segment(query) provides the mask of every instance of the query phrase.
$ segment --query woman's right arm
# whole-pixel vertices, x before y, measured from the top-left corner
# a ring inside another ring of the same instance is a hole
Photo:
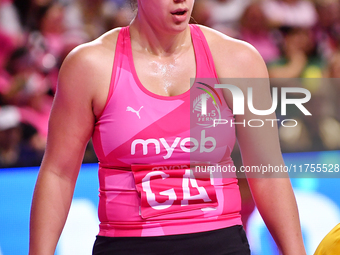
[[[31,211],[30,228],[30,242],[29,255],[49,254],[53,255],[59,238],[66,220],[72,199],[74,189],[86,146],[92,134],[95,121],[95,117],[93,111],[93,104],[98,88],[100,79],[109,82],[101,76],[101,71],[98,72],[98,67],[100,57],[99,53],[98,46],[88,45],[79,47],[70,54],[65,60],[60,71],[57,91],[55,97],[49,121],[49,130],[46,149],[39,173],[34,192]]]

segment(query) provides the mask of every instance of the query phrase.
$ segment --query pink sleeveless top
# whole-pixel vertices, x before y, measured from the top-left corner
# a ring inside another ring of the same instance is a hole
[[[139,81],[134,65],[130,40],[129,27],[122,28],[119,34],[116,49],[111,83],[106,106],[96,123],[93,135],[93,143],[99,162],[99,210],[100,230],[99,235],[115,237],[172,235],[207,231],[242,224],[240,214],[241,200],[236,175],[227,171],[233,164],[230,154],[235,142],[235,130],[228,125],[213,125],[214,119],[233,120],[233,115],[223,98],[222,91],[213,87],[218,81],[211,54],[206,39],[198,26],[190,25],[191,34],[196,60],[196,78],[192,80],[192,87],[185,93],[171,97],[161,96],[148,91]]]

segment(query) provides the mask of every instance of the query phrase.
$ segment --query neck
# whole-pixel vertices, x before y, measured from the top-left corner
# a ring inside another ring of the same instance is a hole
[[[173,32],[163,31],[154,26],[150,25],[145,19],[139,19],[138,13],[134,20],[131,22],[130,27],[131,40],[135,47],[139,50],[145,51],[153,55],[161,57],[183,52],[181,51],[191,46],[191,42],[190,29],[188,25],[183,31]]]

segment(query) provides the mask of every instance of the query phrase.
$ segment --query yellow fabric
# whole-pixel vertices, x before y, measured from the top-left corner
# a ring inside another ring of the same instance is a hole
[[[314,254],[315,255],[340,255],[340,224],[339,224],[333,228],[324,238],[319,245]]]

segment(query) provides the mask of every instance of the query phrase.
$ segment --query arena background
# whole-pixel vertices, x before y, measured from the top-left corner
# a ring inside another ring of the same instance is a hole
[[[56,87],[58,71],[63,60],[70,50],[80,44],[94,39],[109,29],[129,24],[134,12],[127,0],[0,0],[0,255],[19,255],[28,253],[29,215],[33,190],[46,142],[48,117]],[[336,0],[196,0],[191,22],[206,25],[233,37],[244,40],[254,45],[266,62],[271,78],[292,78],[302,80],[299,85],[312,93],[312,99],[306,106],[313,116],[303,116],[295,109],[288,109],[288,118],[298,119],[298,128],[289,129],[279,126],[280,141],[286,165],[323,164],[340,164],[340,2]],[[308,255],[312,255],[321,239],[340,221],[339,173],[307,176],[291,175],[299,208],[303,234]],[[97,161],[90,141],[86,151],[69,217],[56,251],[58,255],[90,255],[94,238],[98,231],[97,208],[98,198]],[[253,254],[258,255],[277,254],[275,246],[254,206],[245,181],[241,177],[240,184],[243,202],[243,218]],[[232,159],[240,166],[240,159],[236,149]]]

